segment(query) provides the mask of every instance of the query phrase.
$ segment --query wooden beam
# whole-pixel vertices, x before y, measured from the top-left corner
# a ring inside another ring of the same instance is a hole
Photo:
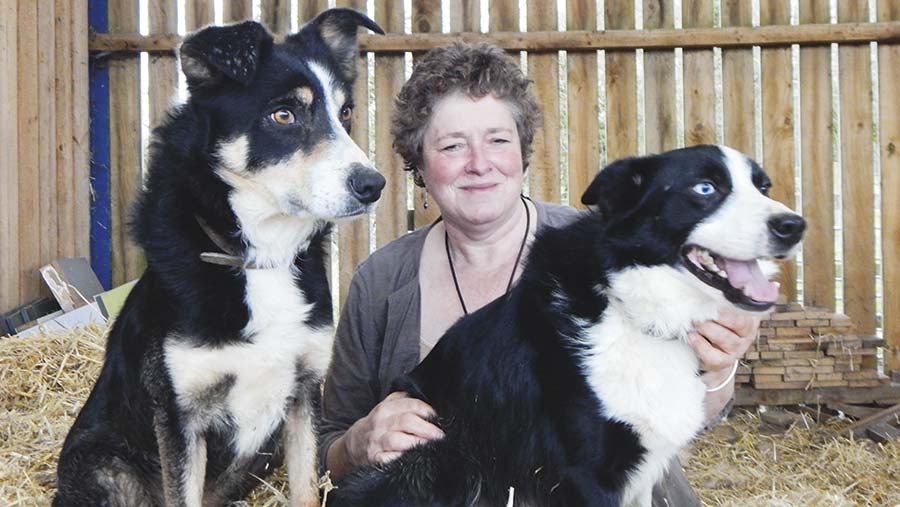
[[[801,403],[810,404],[845,403],[895,403],[900,402],[900,384],[888,384],[877,387],[857,388],[842,387],[836,388],[790,389],[754,389],[746,387],[741,387],[735,390],[735,404],[740,406],[755,405],[792,405]]]
[[[501,32],[487,33],[424,33],[379,35],[363,34],[359,35],[360,51],[384,53],[427,50],[461,40],[468,42],[490,42],[508,50],[543,51],[585,51],[601,49],[675,48],[748,47],[755,46],[770,47],[798,45],[827,45],[833,42],[845,44],[867,44],[871,42],[900,42],[900,21],[872,23],[817,24],[793,26],[775,25],[759,27],[745,27],[640,30]],[[95,33],[91,35],[90,50],[104,52],[172,52],[180,41],[180,36],[173,34],[143,35],[132,33]]]

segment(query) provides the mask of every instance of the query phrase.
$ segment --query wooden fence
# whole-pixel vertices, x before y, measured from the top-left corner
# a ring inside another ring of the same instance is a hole
[[[887,288],[900,286],[900,106],[897,89],[900,76],[900,4],[895,0],[872,0],[877,18],[870,22],[867,1],[837,1],[836,20],[829,14],[829,0],[684,0],[681,13],[673,12],[674,0],[605,0],[599,13],[596,0],[490,0],[486,33],[482,33],[481,2],[472,0],[414,0],[408,14],[402,0],[377,0],[371,16],[388,32],[387,36],[362,35],[353,136],[389,180],[372,226],[365,219],[341,225],[337,233],[335,293],[341,301],[356,265],[371,251],[410,229],[433,220],[439,210],[421,208],[421,190],[413,188],[392,150],[388,127],[392,102],[404,80],[407,52],[416,58],[423,50],[458,39],[491,41],[514,52],[522,51],[544,114],[528,176],[529,194],[542,200],[574,203],[600,166],[619,157],[701,143],[722,142],[754,156],[774,178],[774,197],[800,208],[810,223],[800,270],[794,262],[784,265],[783,292],[812,306],[834,308],[841,304],[864,335],[876,333],[876,279]],[[144,267],[141,255],[125,236],[126,207],[141,183],[141,79],[147,80],[149,123],[154,124],[168,105],[177,81],[173,49],[178,41],[176,0],[149,0],[149,35],[138,35],[138,1],[108,0],[108,33],[93,34],[89,48],[109,66],[110,248],[112,284],[136,278]],[[281,34],[331,5],[366,9],[366,0],[308,1],[262,0],[256,13],[251,0],[222,0],[223,12],[216,13],[212,2],[185,0],[184,23],[188,31],[219,19],[227,22],[255,16]],[[882,312],[888,364],[900,369],[900,294],[884,289]],[[43,167],[31,152],[20,150],[19,190],[29,183],[24,166]],[[138,53],[148,51],[150,72],[142,77]],[[35,246],[46,238],[19,225]],[[29,222],[20,200],[19,224]],[[21,299],[34,293],[31,286],[18,292]],[[18,264],[4,253],[4,266]],[[0,228],[0,241],[8,237],[8,228]],[[25,49],[20,29],[20,60]],[[18,260],[31,259],[30,250]]]

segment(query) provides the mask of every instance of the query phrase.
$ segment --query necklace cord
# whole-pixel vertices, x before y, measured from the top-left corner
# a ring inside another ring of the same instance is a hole
[[[519,196],[525,208],[526,218],[526,227],[506,289],[505,294],[509,293],[514,281],[514,276],[518,268],[530,230],[530,210],[524,196]],[[449,245],[449,237],[445,227],[445,249],[452,277],[459,301],[465,315],[469,314],[463,297],[454,266]]]

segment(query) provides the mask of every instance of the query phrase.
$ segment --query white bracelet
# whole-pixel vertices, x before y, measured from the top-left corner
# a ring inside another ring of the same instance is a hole
[[[705,392],[710,393],[718,391],[724,388],[731,382],[735,375],[739,365],[739,360],[736,360],[734,364],[728,377],[719,385],[713,388],[710,388]]]

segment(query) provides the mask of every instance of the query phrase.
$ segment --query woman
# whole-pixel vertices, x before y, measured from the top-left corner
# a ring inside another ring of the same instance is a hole
[[[442,436],[441,430],[426,419],[434,413],[426,403],[389,390],[392,379],[411,370],[457,319],[506,293],[519,275],[528,244],[539,227],[564,225],[575,218],[575,209],[521,198],[524,175],[540,113],[528,80],[502,50],[485,44],[458,44],[433,50],[419,62],[398,96],[392,128],[395,147],[416,181],[440,207],[442,220],[395,240],[370,256],[357,270],[345,302],[337,332],[332,367],[326,379],[323,402],[323,423],[319,454],[332,477],[340,477],[354,467],[367,463],[389,461],[416,444]],[[730,312],[714,322],[699,323],[690,340],[706,372],[702,380],[713,389],[706,398],[709,422],[726,411],[733,394],[733,366],[755,337],[758,320]],[[699,504],[677,463],[654,492],[654,505],[682,506]]]

